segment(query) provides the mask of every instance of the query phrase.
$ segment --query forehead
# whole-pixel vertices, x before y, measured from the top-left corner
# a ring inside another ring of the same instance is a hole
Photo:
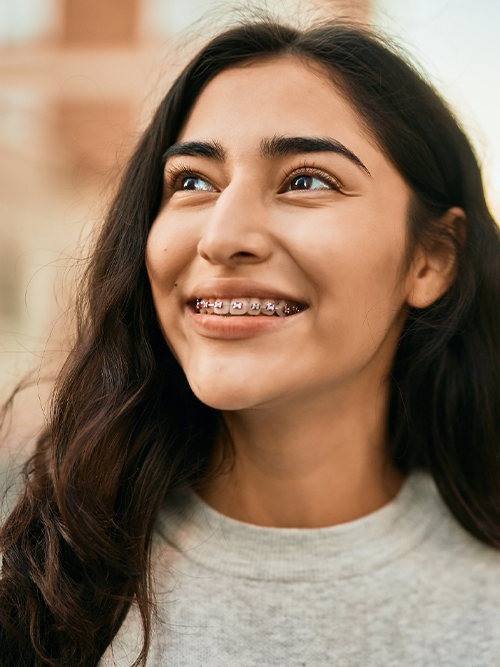
[[[328,73],[315,64],[310,65],[293,56],[282,56],[249,65],[228,69],[216,76],[203,90],[190,113],[178,140],[213,139],[221,140],[230,150],[232,145],[250,149],[260,143],[261,137],[271,137],[275,135],[308,136],[329,136],[345,144],[352,150],[365,152],[365,156],[380,153],[375,141],[366,128],[357,111],[330,79]]]

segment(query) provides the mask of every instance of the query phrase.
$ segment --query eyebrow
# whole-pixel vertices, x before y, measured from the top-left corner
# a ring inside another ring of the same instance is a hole
[[[261,154],[265,157],[271,159],[279,157],[283,157],[294,154],[317,152],[331,152],[342,155],[358,166],[362,168],[367,174],[371,176],[370,172],[360,159],[350,150],[344,145],[335,139],[328,137],[304,137],[298,136],[292,137],[280,136],[276,136],[272,138],[263,140],[261,144]]]
[[[260,151],[263,158],[268,159],[274,159],[296,154],[316,152],[332,152],[344,156],[362,169],[370,176],[370,172],[360,159],[353,152],[340,142],[330,137],[275,136],[261,141]],[[203,157],[220,162],[226,161],[226,153],[222,145],[216,141],[188,141],[175,143],[167,149],[163,156],[164,164],[170,158],[177,155],[184,156]]]
[[[189,141],[187,142],[181,142],[171,145],[166,151],[163,156],[164,164],[170,158],[178,155],[182,156],[203,157],[220,162],[224,162],[226,158],[226,154],[222,146],[219,142],[215,141],[208,142],[204,141]]]

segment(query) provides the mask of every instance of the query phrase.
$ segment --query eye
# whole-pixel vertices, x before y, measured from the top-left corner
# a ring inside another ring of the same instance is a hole
[[[215,192],[217,190],[211,182],[200,174],[190,168],[188,164],[181,163],[171,167],[167,166],[165,170],[165,183],[167,196],[170,196],[177,192]]]
[[[322,179],[311,175],[306,174],[303,174],[293,177],[289,184],[289,190],[328,190],[332,187]]]
[[[282,193],[289,192],[304,191],[308,192],[327,191],[342,191],[341,183],[331,175],[310,166],[304,165],[298,169],[295,169],[293,173],[287,176],[281,190]]]
[[[183,191],[214,191],[215,189],[209,182],[200,177],[193,175],[188,175],[190,176],[179,177],[176,184],[176,189]]]

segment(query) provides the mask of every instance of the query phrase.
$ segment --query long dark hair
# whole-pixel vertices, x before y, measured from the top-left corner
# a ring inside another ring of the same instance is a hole
[[[468,140],[442,99],[393,46],[367,31],[336,22],[299,30],[264,20],[244,23],[223,32],[204,47],[185,68],[166,95],[132,157],[97,242],[79,294],[77,339],[54,388],[50,419],[25,470],[25,491],[0,531],[3,568],[0,584],[0,661],[5,665],[95,666],[120,627],[132,604],[138,606],[143,623],[144,645],[136,664],[145,664],[154,609],[150,573],[151,541],[159,511],[169,494],[180,484],[198,485],[205,477],[214,440],[221,427],[220,413],[198,402],[159,330],[144,262],[146,239],[162,201],[163,155],[178,135],[188,113],[204,86],[223,69],[286,54],[321,64],[358,111],[372,135],[408,183],[413,194],[408,220],[407,262],[418,247],[453,244],[457,259],[457,275],[451,287],[435,304],[423,309],[410,309],[396,353],[389,413],[389,453],[404,474],[420,467],[430,470],[450,511],[469,532],[490,545],[500,547],[500,235],[485,201],[478,163]],[[443,213],[452,206],[462,207],[467,215],[466,236],[452,234],[438,223]]]

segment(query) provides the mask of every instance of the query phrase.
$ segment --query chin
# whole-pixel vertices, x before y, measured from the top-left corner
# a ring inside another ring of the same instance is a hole
[[[240,382],[225,382],[221,379],[215,382],[212,377],[204,383],[199,377],[195,380],[188,377],[188,381],[193,392],[200,401],[213,408],[219,410],[233,411],[251,408],[264,402],[269,399],[262,390],[262,384],[257,377],[255,381],[255,386],[250,386],[248,382],[244,383]]]

